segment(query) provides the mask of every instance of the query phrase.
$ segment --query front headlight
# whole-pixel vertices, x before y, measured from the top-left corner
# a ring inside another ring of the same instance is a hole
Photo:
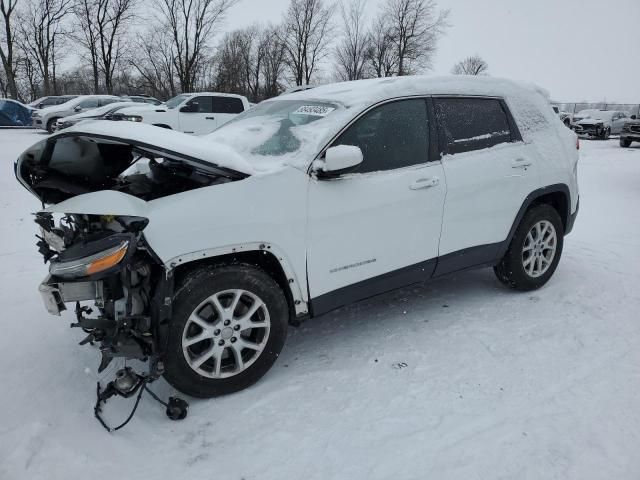
[[[142,117],[137,115],[117,115],[119,116],[114,116],[113,120],[119,120],[135,122],[142,122]]]
[[[65,261],[65,259],[74,253],[71,248],[60,254],[58,260],[51,263],[49,270],[51,275],[63,278],[75,278],[88,276],[105,271],[115,266],[121,262],[126,255],[130,244],[129,240],[120,240],[116,245],[102,251],[81,258]]]

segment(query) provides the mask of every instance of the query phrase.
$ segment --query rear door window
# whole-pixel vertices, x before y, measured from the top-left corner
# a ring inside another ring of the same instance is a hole
[[[244,112],[244,106],[242,100],[238,98],[232,97],[211,97],[213,104],[213,113],[228,114],[236,114]]]
[[[500,100],[485,98],[441,98],[437,97],[433,99],[435,114],[438,124],[438,133],[440,148],[444,153],[452,154],[488,148],[503,143],[511,142],[515,138],[512,134],[508,117]]]

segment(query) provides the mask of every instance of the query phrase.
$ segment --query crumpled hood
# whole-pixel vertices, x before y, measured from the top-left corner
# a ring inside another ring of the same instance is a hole
[[[600,123],[607,125],[611,123],[611,121],[610,120],[600,119],[590,117],[586,117],[574,123],[578,125],[592,125]]]
[[[52,136],[51,138],[70,135],[86,134],[146,147],[160,151],[169,151],[210,163],[216,166],[233,170],[248,175],[254,174],[254,170],[248,162],[238,153],[230,147],[194,136],[175,131],[141,123],[118,121],[96,120],[81,123]]]

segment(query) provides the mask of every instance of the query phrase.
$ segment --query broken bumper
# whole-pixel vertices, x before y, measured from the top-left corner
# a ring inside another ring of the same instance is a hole
[[[39,290],[45,307],[50,314],[58,316],[66,309],[65,303],[93,300],[99,302],[103,302],[103,281],[75,282],[55,282],[49,274],[40,285]]]
[[[640,142],[640,132],[636,133],[637,132],[625,132],[623,131],[620,135],[620,139],[627,139],[631,141]]]
[[[574,128],[575,133],[579,135],[592,136],[598,136],[598,137],[603,135],[605,131],[605,127],[600,125],[575,125]]]

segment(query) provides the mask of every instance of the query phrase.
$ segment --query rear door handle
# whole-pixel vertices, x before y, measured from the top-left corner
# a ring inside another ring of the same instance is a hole
[[[531,162],[526,160],[523,158],[514,159],[511,163],[512,168],[526,168],[531,166],[532,164]]]
[[[439,177],[428,177],[426,178],[421,178],[415,181],[408,187],[412,190],[427,189],[439,185]]]
[[[215,120],[215,117],[205,117],[206,120]]]

